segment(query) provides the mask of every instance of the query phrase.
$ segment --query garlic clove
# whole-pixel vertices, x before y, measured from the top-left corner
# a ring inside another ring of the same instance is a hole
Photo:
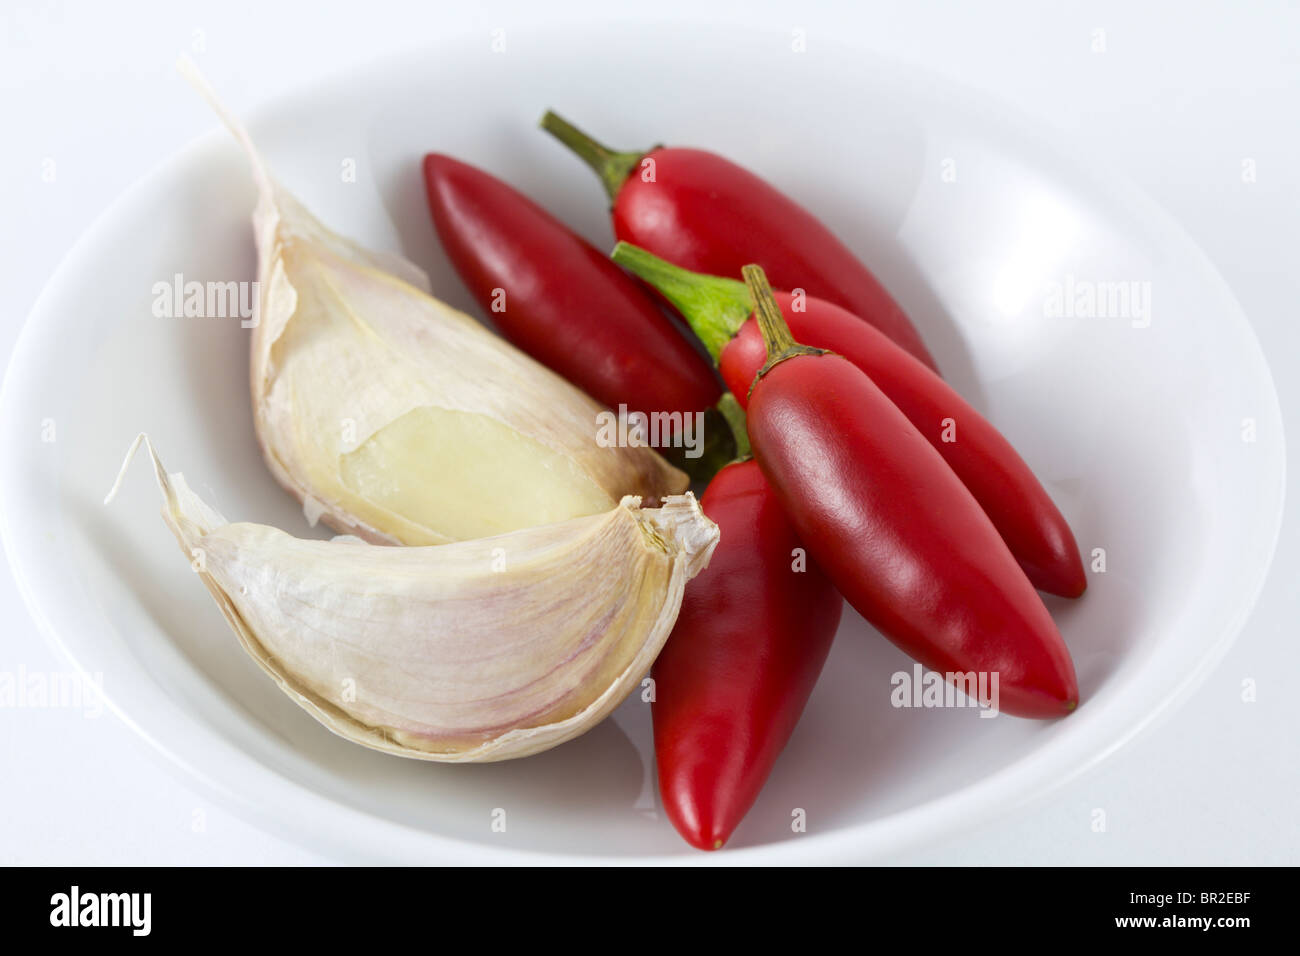
[[[643,508],[630,496],[605,513],[441,546],[393,548],[346,538],[323,541],[297,539],[269,526],[229,522],[192,492],[180,474],[168,474],[144,434],[134,442],[122,472],[141,442],[147,445],[164,501],[164,519],[250,655],[281,689],[334,733],[365,746],[405,757],[446,762],[487,762],[531,755],[578,736],[607,716],[646,674],[676,620],[686,582],[706,567],[720,534],[691,494],[668,497],[660,508]]]
[[[255,429],[268,465],[279,483],[299,498],[309,519],[376,543],[423,545],[475,538],[612,510],[626,494],[654,501],[686,490],[688,477],[647,447],[609,447],[598,442],[601,405],[467,316],[428,295],[428,277],[404,259],[370,251],[328,230],[272,178],[244,128],[218,101],[191,63],[180,67],[228,125],[248,155],[259,194],[254,220],[260,289],[259,314],[251,342],[251,376]]]

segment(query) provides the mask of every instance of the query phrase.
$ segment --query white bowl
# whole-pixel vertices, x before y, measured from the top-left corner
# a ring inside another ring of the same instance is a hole
[[[973,710],[894,710],[889,676],[911,664],[850,612],[808,711],[760,799],[728,849],[710,856],[687,849],[658,808],[647,709],[637,696],[587,736],[534,759],[484,766],[433,766],[370,753],[331,735],[283,695],[246,659],[157,516],[157,490],[141,465],[111,509],[100,502],[133,435],[147,429],[172,470],[180,470],[228,516],[315,535],[260,462],[250,426],[245,331],[234,320],[153,318],[152,286],[179,273],[196,280],[253,279],[252,188],[244,161],[226,132],[213,132],[146,177],[109,209],[67,257],[28,319],[4,385],[0,490],[10,560],[36,621],[82,670],[101,674],[111,708],[215,797],[283,835],[354,861],[830,862],[867,860],[967,828],[1049,790],[1112,752],[1193,687],[1216,663],[1244,621],[1265,575],[1280,523],[1285,471],[1280,416],[1267,367],[1245,317],[1218,274],[1180,230],[1138,191],[1085,164],[1006,110],[913,70],[823,42],[814,56],[793,53],[788,35],[662,27],[513,36],[508,55],[493,55],[481,37],[448,37],[426,52],[332,80],[248,117],[254,135],[279,178],[330,226],[377,247],[400,249],[431,272],[436,294],[475,311],[434,241],[417,165],[424,151],[448,152],[504,176],[605,247],[612,241],[597,180],[534,126],[548,105],[625,149],[665,142],[710,147],[758,171],[810,206],[867,259],[913,315],[949,378],[1013,440],[1070,518],[1086,557],[1104,548],[1106,565],[1081,601],[1049,600],[1078,666],[1083,706],[1059,723],[979,719]],[[1051,317],[1047,295],[1069,284],[1136,282],[1151,306],[1110,317]],[[792,832],[794,809],[806,811],[807,833]],[[342,181],[343,160],[356,161],[357,182]],[[507,810],[506,833],[491,828],[495,809]]]

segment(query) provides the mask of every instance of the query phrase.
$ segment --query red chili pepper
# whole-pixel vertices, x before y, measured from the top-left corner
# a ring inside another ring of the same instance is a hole
[[[883,335],[834,304],[811,296],[796,298],[779,291],[775,296],[794,337],[802,344],[838,353],[863,370],[929,441],[979,502],[1033,584],[1041,590],[1067,597],[1079,597],[1088,586],[1083,563],[1070,527],[1032,471],[1002,434],[937,375]],[[766,351],[746,285],[728,278],[690,273],[630,244],[618,243],[611,258],[657,289],[682,313],[718,363],[723,378],[742,406],[747,405],[750,386],[766,359]]]
[[[816,564],[807,558],[776,497],[753,459],[747,459],[725,466],[710,483],[700,503],[705,513],[720,526],[721,538],[707,569],[687,588],[674,630],[652,669],[656,695],[652,708],[659,786],[665,809],[674,826],[691,845],[706,850],[721,848],[753,804],[799,719],[825,662],[841,616],[843,600]]]
[[[639,284],[610,262],[602,253],[517,190],[485,172],[444,155],[430,154],[424,158],[423,171],[432,219],[447,254],[467,287],[504,336],[524,351],[610,407],[626,404],[633,413],[695,413],[712,407],[722,391],[711,368]]]
[[[996,678],[999,710],[1025,717],[1060,717],[1077,707],[1077,684],[1070,655],[1047,609],[982,508],[938,453],[869,377],[844,357],[795,343],[759,266],[744,268],[768,357],[749,394],[748,434],[754,455],[802,541],[845,598],[870,623],[925,666],[951,680],[984,676],[991,690]]]
[[[854,253],[811,213],[758,176],[716,154],[698,149],[656,147],[645,153],[611,151],[549,110],[540,125],[566,145],[596,171],[610,196],[615,235],[690,270],[735,276],[746,262],[760,262],[779,288],[801,288],[839,305],[868,322],[932,368],[937,368],[917,330],[888,292]]]

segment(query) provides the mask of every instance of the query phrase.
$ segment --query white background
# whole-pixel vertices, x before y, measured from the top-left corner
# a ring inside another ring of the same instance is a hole
[[[1270,364],[1290,433],[1289,473],[1300,474],[1300,126],[1300,5],[1293,3],[851,3],[586,3],[270,3],[5,3],[0,19],[0,224],[0,360],[6,361],[27,312],[67,248],[122,190],[212,123],[172,72],[176,54],[190,51],[236,112],[328,75],[457,30],[525,29],[538,20],[590,23],[629,18],[684,18],[683,29],[719,29],[728,21],[806,30],[811,54],[820,34],[930,69],[1002,98],[1070,138],[1086,158],[1138,183],[1179,220],[1228,280],[1254,326]],[[896,861],[908,863],[1299,863],[1300,707],[1294,681],[1300,670],[1300,531],[1294,480],[1281,540],[1264,594],[1233,650],[1189,702],[1098,769],[1012,818]],[[0,864],[330,863],[250,826],[200,798],[117,719],[70,710],[0,709]],[[0,572],[0,671],[68,669],[30,622],[6,570]],[[1258,700],[1243,702],[1242,683],[1253,679]],[[1256,182],[1243,183],[1243,161],[1254,160]],[[448,88],[448,96],[473,96],[472,83]],[[1093,830],[1095,809],[1105,810],[1106,832]],[[1093,52],[1098,30],[1104,31],[1105,52]],[[47,160],[54,160],[55,180],[43,181]]]

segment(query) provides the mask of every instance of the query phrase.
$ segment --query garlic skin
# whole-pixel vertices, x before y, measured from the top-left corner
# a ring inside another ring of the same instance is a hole
[[[302,501],[309,520],[374,543],[423,545],[475,538],[609,511],[627,494],[654,501],[686,490],[689,478],[650,449],[597,445],[599,403],[465,315],[430,296],[427,275],[403,258],[370,251],[328,230],[272,178],[243,127],[218,101],[191,63],[181,69],[221,116],[248,154],[259,196],[253,218],[258,257],[259,316],[252,335],[250,371],[255,428],[267,464],[278,482]]]
[[[123,472],[141,441],[147,445],[164,501],[163,517],[249,655],[289,696],[333,732],[354,742],[395,755],[444,762],[488,762],[532,755],[578,736],[607,716],[637,685],[648,671],[675,623],[686,583],[707,566],[720,534],[691,494],[669,497],[660,508],[644,508],[630,496],[607,512],[488,538],[436,546],[399,548],[374,545],[352,538],[323,541],[298,539],[266,525],[228,522],[191,491],[180,474],[168,474],[143,434],[131,446]]]

